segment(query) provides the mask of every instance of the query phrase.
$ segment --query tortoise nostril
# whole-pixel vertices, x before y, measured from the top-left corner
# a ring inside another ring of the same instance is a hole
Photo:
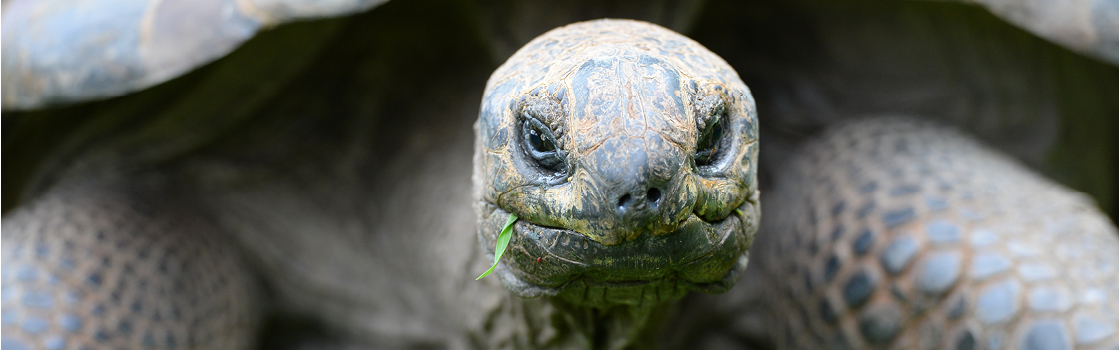
[[[617,205],[620,213],[628,213],[634,210],[643,211],[647,208],[656,208],[658,201],[660,200],[661,194],[660,190],[656,188],[651,188],[647,190],[643,199],[641,192],[634,195],[630,193],[625,193],[619,197]]]

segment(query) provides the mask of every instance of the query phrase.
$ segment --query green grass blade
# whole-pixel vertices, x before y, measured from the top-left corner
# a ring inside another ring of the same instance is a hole
[[[494,259],[494,263],[489,269],[475,279],[480,280],[493,272],[507,247],[512,234],[512,228],[514,223],[518,218],[516,215],[511,213],[505,225],[499,235],[496,243]]]

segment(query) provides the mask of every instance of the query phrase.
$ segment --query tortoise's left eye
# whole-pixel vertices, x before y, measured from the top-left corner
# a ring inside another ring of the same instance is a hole
[[[696,166],[705,166],[715,163],[719,158],[722,148],[726,125],[728,119],[725,112],[720,112],[720,114],[702,131],[698,140],[694,159]]]
[[[556,140],[551,131],[548,127],[537,119],[531,116],[526,116],[521,123],[521,133],[524,149],[527,156],[543,169],[554,172],[562,170],[563,162],[563,158],[556,145]]]

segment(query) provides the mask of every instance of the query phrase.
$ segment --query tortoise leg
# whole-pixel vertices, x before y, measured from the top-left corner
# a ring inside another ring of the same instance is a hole
[[[5,350],[28,349],[120,349],[124,348],[191,349],[245,349],[251,346],[259,314],[257,287],[246,267],[240,262],[235,246],[210,223],[170,191],[159,190],[159,185],[134,183],[73,186],[56,189],[6,215],[2,226],[2,346]]]
[[[781,172],[774,189],[763,197],[768,209],[752,253],[773,281],[768,300],[775,306],[776,340],[781,348],[1030,349],[1117,348],[1117,228],[1086,196],[1070,191],[955,132],[919,122],[889,119],[864,121],[842,126],[806,146]]]

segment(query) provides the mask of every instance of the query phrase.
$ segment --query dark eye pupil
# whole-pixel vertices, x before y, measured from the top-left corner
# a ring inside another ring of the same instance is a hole
[[[558,172],[562,170],[564,166],[563,161],[563,153],[557,149],[554,137],[548,128],[535,119],[527,119],[523,122],[522,139],[525,155],[541,168],[551,173]]]
[[[700,139],[698,140],[696,152],[694,158],[696,165],[701,166],[710,164],[717,159],[719,148],[719,143],[722,137],[723,127],[722,122],[716,122],[701,134]]]
[[[541,152],[547,152],[553,150],[553,145],[549,142],[543,139],[542,139],[540,131],[535,128],[530,128],[529,133],[529,140],[530,144],[536,151]]]

